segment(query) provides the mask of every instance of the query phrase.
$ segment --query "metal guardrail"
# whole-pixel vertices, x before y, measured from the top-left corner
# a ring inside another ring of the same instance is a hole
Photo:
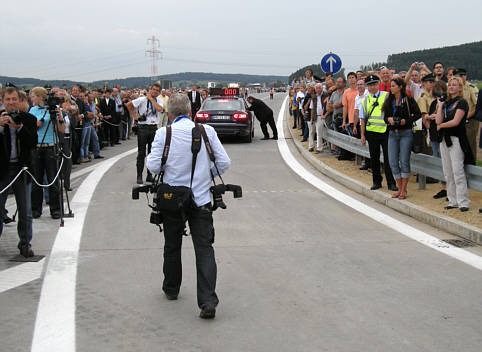
[[[411,171],[419,175],[419,188],[424,190],[427,176],[438,180],[445,180],[443,173],[443,171],[441,159],[425,154],[417,154],[412,152],[410,161]],[[362,146],[359,139],[325,128],[323,130],[323,138],[329,142],[341,148],[351,152],[357,155],[369,158],[369,151],[368,146]],[[466,165],[465,170],[469,188],[478,191],[482,191],[482,167],[471,165]],[[383,163],[383,154],[380,159]]]

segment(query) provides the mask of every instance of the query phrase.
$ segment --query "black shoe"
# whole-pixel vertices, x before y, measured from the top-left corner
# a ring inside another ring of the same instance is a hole
[[[308,140],[304,138],[300,141],[302,142],[306,142]]]
[[[449,210],[459,208],[457,206],[453,206],[449,205],[444,207],[445,210]]]
[[[98,156],[94,156],[94,159],[103,159],[104,157],[100,155],[96,155]]]
[[[20,249],[20,254],[26,258],[29,258],[34,256],[34,254],[33,250],[29,247],[25,246]]]
[[[66,191],[71,191],[74,190],[70,187],[64,187]]]
[[[347,156],[340,155],[337,159],[341,161],[344,160],[351,160],[351,158]]]
[[[142,176],[138,176],[137,179],[137,184],[143,184],[143,181]]]
[[[201,310],[200,314],[200,318],[205,319],[214,319],[215,317],[216,309],[211,307],[203,307]]]
[[[164,292],[165,296],[166,296],[167,300],[176,300],[178,299],[178,295],[172,295]]]
[[[462,212],[466,212],[470,209],[467,207],[461,207],[460,210]]]
[[[426,184],[434,184],[439,183],[439,180],[429,177],[427,177],[426,180]]]
[[[438,199],[442,198],[447,197],[447,193],[446,190],[442,190],[437,193],[437,194],[433,196],[434,199]]]
[[[309,148],[309,152],[313,152],[314,150],[314,148]]]
[[[372,190],[376,190],[382,188],[381,184],[373,184],[371,188],[369,189]]]
[[[278,140],[278,137],[277,136],[273,136],[272,139],[274,140]]]
[[[35,220],[36,219],[41,217],[41,212],[36,211],[32,211],[32,216]]]
[[[122,143],[120,142],[115,142],[115,144],[120,145]]]
[[[389,183],[388,188],[390,191],[396,191],[394,192],[398,191],[398,187],[394,184],[390,184]]]
[[[366,165],[363,166],[359,169],[363,171],[363,170],[367,170],[370,168]]]
[[[54,219],[60,219],[61,215],[61,213],[59,212],[54,212],[51,214],[51,218]]]
[[[268,135],[268,137],[264,136],[266,137],[261,138],[261,140],[269,140],[270,139]]]

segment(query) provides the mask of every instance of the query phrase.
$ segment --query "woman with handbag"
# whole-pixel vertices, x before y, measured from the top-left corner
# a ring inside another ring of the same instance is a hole
[[[447,183],[447,195],[449,199],[449,205],[445,207],[446,210],[458,208],[463,212],[468,211],[470,202],[464,166],[466,164],[474,164],[474,158],[467,138],[465,125],[469,108],[467,101],[463,97],[463,81],[458,77],[452,77],[448,83],[448,92],[447,99],[444,103],[438,98],[436,120],[437,128],[442,138],[440,145],[440,151],[442,162],[444,175]]]
[[[382,110],[384,113],[384,119],[388,126],[389,134],[388,146],[389,162],[392,173],[397,183],[398,191],[391,198],[397,198],[401,200],[406,199],[408,180],[411,174],[410,165],[410,161],[413,139],[413,133],[412,128],[415,121],[421,118],[421,112],[415,100],[406,94],[406,82],[400,78],[395,78],[391,80],[389,97],[385,100]]]

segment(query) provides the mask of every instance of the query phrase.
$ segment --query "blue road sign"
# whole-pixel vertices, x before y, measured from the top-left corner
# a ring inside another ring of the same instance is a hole
[[[324,56],[321,60],[321,66],[322,70],[326,73],[330,72],[334,74],[340,71],[342,64],[341,58],[337,55],[332,53],[329,53]]]

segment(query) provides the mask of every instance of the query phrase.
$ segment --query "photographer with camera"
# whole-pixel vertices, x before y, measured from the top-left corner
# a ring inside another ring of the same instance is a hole
[[[383,105],[382,110],[384,114],[384,120],[388,125],[389,136],[388,141],[389,162],[392,173],[396,181],[398,190],[392,197],[402,200],[406,199],[408,181],[411,173],[410,166],[410,161],[413,139],[413,134],[412,130],[414,122],[422,117],[418,106],[415,100],[406,94],[406,84],[404,80],[400,78],[392,78],[391,83],[390,92]]]
[[[190,118],[191,112],[191,104],[186,94],[173,94],[168,101],[168,115],[173,122],[170,126],[159,129],[156,134],[152,147],[152,151],[147,158],[147,168],[153,173],[162,175],[164,185],[189,187],[192,192],[193,201],[184,215],[179,212],[162,212],[165,238],[163,271],[164,275],[163,289],[168,300],[175,300],[178,296],[182,279],[181,248],[186,220],[189,224],[196,257],[197,283],[197,293],[198,305],[201,310],[200,317],[205,319],[214,318],[216,307],[219,301],[215,292],[216,284],[217,270],[213,246],[214,240],[214,232],[210,189],[212,177],[225,172],[230,167],[230,160],[218,138],[214,129],[208,125],[204,125],[205,136],[196,138],[200,148],[196,158],[192,157],[195,140],[193,136],[195,124]],[[171,136],[167,160],[163,156],[165,152],[166,135]],[[211,167],[210,155],[204,137],[209,141],[209,149],[215,160],[215,167]],[[161,169],[163,158],[166,164]]]
[[[37,142],[37,134],[36,121],[35,117],[28,113],[18,111],[19,97],[19,92],[17,88],[11,86],[5,88],[2,93],[2,101],[6,109],[0,112],[0,229],[0,234],[2,233],[5,214],[4,211],[8,193],[8,186],[11,186],[15,196],[18,212],[18,223],[17,228],[19,239],[18,248],[24,257],[32,257],[34,254],[30,244],[32,236],[32,221],[30,199],[26,174],[20,176],[14,181],[15,178],[21,171],[23,167],[31,167],[32,160],[31,156]]]
[[[58,157],[56,147],[58,143],[58,136],[56,131],[63,133],[65,132],[65,122],[59,108],[57,107],[54,121],[51,120],[52,117],[49,110],[50,107],[45,104],[48,94],[46,89],[41,87],[34,87],[32,91],[31,97],[33,105],[29,112],[37,118],[38,135],[37,146],[34,156],[34,174],[37,181],[43,180],[44,173],[46,172],[48,184],[54,183],[49,188],[49,203],[51,218],[58,219],[61,217],[59,193],[61,191],[59,185],[59,180],[53,182],[58,172]],[[42,215],[43,193],[43,188],[34,183],[32,190],[32,214],[33,218],[38,218]]]
[[[143,177],[144,163],[146,155],[146,149],[148,155],[151,151],[151,147],[160,121],[160,114],[163,110],[163,101],[159,96],[161,91],[161,87],[159,83],[153,83],[150,87],[146,97],[142,96],[127,103],[126,106],[130,114],[137,123],[137,128],[138,150],[136,166],[137,166],[137,184],[143,184]],[[153,180],[152,175],[148,169],[147,174],[146,182],[152,182]],[[134,112],[137,108],[138,113]]]

